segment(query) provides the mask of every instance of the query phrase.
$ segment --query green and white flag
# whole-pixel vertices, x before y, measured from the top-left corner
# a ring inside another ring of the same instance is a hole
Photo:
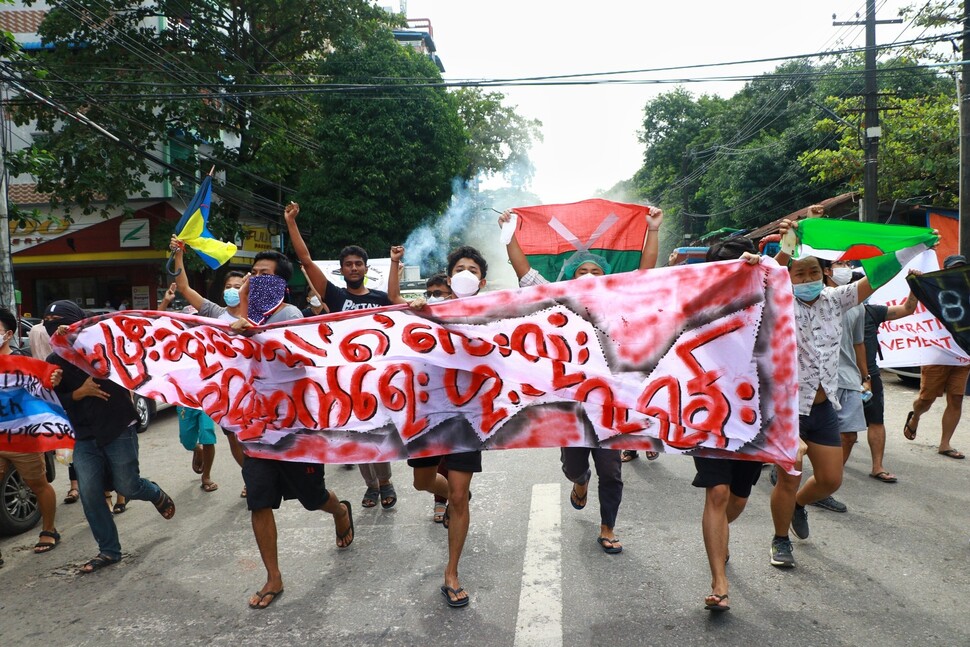
[[[936,244],[939,239],[930,228],[821,218],[811,218],[799,222],[795,231],[798,241],[792,258],[813,256],[831,261],[860,261],[873,288],[877,288],[888,282],[914,257]]]

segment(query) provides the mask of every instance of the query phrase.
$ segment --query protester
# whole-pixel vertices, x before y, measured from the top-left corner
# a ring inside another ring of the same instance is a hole
[[[795,565],[791,542],[788,533],[789,525],[797,537],[805,540],[809,535],[808,515],[805,506],[833,494],[841,485],[843,473],[843,456],[837,411],[840,407],[838,399],[838,373],[843,314],[869,297],[874,292],[867,278],[835,288],[824,288],[822,266],[817,258],[809,256],[793,260],[783,250],[774,257],[781,265],[788,265],[795,301],[796,340],[799,364],[798,394],[800,435],[807,445],[807,453],[813,468],[813,475],[799,488],[802,474],[792,475],[779,470],[777,483],[772,493],[771,508],[775,534],[772,540],[770,564],[777,567],[789,568]],[[783,219],[779,229],[782,238],[799,224]]]
[[[308,290],[307,306],[302,311],[302,315],[305,317],[311,317],[329,313],[329,311],[326,305],[322,300],[319,295],[313,287],[309,285]],[[306,269],[302,270],[306,275]]]
[[[844,312],[842,319],[842,335],[840,343],[838,366],[838,387],[837,396],[840,406],[837,413],[844,465],[848,460],[853,446],[857,442],[858,433],[867,429],[863,407],[863,391],[869,391],[871,387],[870,378],[865,355],[863,305],[857,305]],[[849,284],[852,280],[853,268],[848,261],[819,261],[823,269],[823,282],[828,287],[836,287]],[[817,507],[839,513],[847,512],[847,506],[830,495],[810,504]]]
[[[920,390],[911,410],[908,414],[904,426],[904,436],[910,440],[915,440],[921,416],[929,410],[935,400],[945,393],[946,403],[942,418],[941,438],[938,448],[938,454],[955,459],[964,459],[966,455],[952,447],[951,441],[962,414],[962,405],[970,370],[970,366],[926,365],[921,368]],[[964,266],[968,263],[964,255],[950,255],[944,261],[944,270]]]
[[[41,322],[31,327],[28,333],[28,337],[31,354],[35,359],[46,360],[51,355],[53,351],[50,344],[50,336]],[[69,489],[63,500],[64,504],[71,504],[76,503],[79,499],[79,494],[76,473],[72,462],[68,463]]]
[[[285,209],[284,214],[292,245],[314,291],[324,295],[324,303],[329,313],[374,308],[391,305],[387,293],[377,290],[371,290],[364,285],[366,276],[368,257],[366,251],[357,245],[344,247],[339,256],[341,272],[347,287],[341,288],[334,285],[327,279],[326,275],[313,261],[296,223],[300,209],[297,203],[291,202]],[[365,485],[361,506],[367,508],[376,507],[379,499],[383,509],[393,508],[397,501],[396,491],[391,481],[392,472],[390,462],[364,463],[358,466]],[[396,247],[391,250],[391,274],[395,274],[404,248]],[[395,249],[401,250],[395,258]]]
[[[755,461],[707,458],[694,456],[693,461],[697,472],[691,485],[705,489],[705,500],[702,518],[702,533],[712,577],[711,593],[704,598],[705,609],[715,613],[730,610],[729,583],[726,572],[726,565],[729,560],[729,525],[738,518],[745,508],[752,489],[760,477],[762,464]],[[761,261],[753,242],[745,237],[734,237],[714,244],[707,251],[705,262],[725,261],[742,258],[752,265]]]
[[[426,280],[426,287],[424,298],[427,304],[432,304],[456,298],[450,286],[447,274],[440,272],[433,275]],[[433,494],[433,507],[432,522],[437,523],[443,523],[447,507],[447,497],[437,494]],[[399,281],[389,281],[389,296],[396,304],[405,301],[399,295]],[[437,473],[448,479],[448,469],[445,461],[439,461]],[[395,291],[395,297],[390,294]]]
[[[468,592],[459,584],[458,567],[470,524],[469,502],[471,498],[470,484],[474,474],[482,471],[482,451],[469,451],[446,455],[408,459],[408,465],[413,468],[413,482],[415,489],[434,494],[436,500],[447,500],[442,517],[442,523],[448,530],[448,560],[444,573],[444,582],[440,590],[450,608],[466,607],[470,600]],[[470,246],[459,246],[447,256],[447,271],[448,287],[454,298],[474,297],[486,285],[487,263],[478,250]],[[444,436],[474,433],[468,420],[461,416],[454,416],[434,427],[434,432]],[[389,278],[388,293],[393,302],[400,299],[399,274],[392,270]],[[428,301],[419,298],[411,306],[421,309]],[[404,254],[404,247],[396,247],[391,250],[400,259]],[[427,299],[445,297],[445,291],[440,289],[438,297],[431,296]]]
[[[916,310],[919,301],[911,290],[904,304],[890,306],[870,304],[865,304],[864,331],[866,354],[866,365],[869,372],[872,396],[864,405],[864,412],[867,424],[867,437],[873,465],[868,476],[884,483],[894,483],[898,480],[896,475],[885,469],[884,460],[886,437],[884,422],[884,390],[879,367],[877,360],[877,355],[881,356],[877,334],[879,326],[886,321],[892,321],[913,314]]]
[[[34,547],[34,553],[39,554],[51,551],[58,545],[61,537],[55,527],[56,505],[56,492],[47,479],[46,464],[43,452],[23,452],[3,451],[4,443],[0,438],[0,483],[10,465],[16,469],[25,485],[34,493],[41,516],[42,529],[38,541]],[[21,355],[25,354],[11,349],[11,342],[17,333],[17,318],[10,310],[0,307],[0,355]],[[52,384],[56,389],[63,376],[62,370],[56,370],[52,376]]]
[[[623,551],[623,546],[614,530],[617,515],[622,498],[623,484],[621,473],[622,458],[619,450],[603,448],[570,447],[561,449],[562,469],[567,479],[573,483],[569,501],[574,509],[581,510],[586,506],[591,471],[588,462],[592,456],[597,475],[601,523],[597,541],[606,554],[617,554]],[[562,275],[568,279],[608,275],[612,268],[605,258],[588,252],[577,252],[565,264]],[[521,288],[549,283],[530,264],[514,235],[505,247]],[[649,207],[646,215],[647,225],[639,266],[640,270],[654,268],[658,255],[658,231],[663,219],[663,211],[657,208]],[[509,210],[501,214],[498,220],[499,227],[510,221],[513,212]]]
[[[313,463],[270,460],[247,455],[243,463],[243,473],[254,536],[267,574],[266,583],[248,600],[251,609],[266,609],[285,591],[278,558],[277,529],[274,510],[279,508],[282,500],[298,499],[305,509],[322,511],[334,516],[337,548],[348,548],[355,538],[351,502],[339,500],[334,492],[326,488],[324,466]],[[277,276],[288,282],[292,276],[293,266],[287,257],[277,251],[266,251],[256,254],[252,268],[252,276],[242,290],[250,292],[245,298],[262,303],[279,303],[270,310],[261,314],[262,323],[274,323],[301,319],[302,315],[296,307],[284,302],[284,293],[277,294],[274,290],[285,289],[283,282],[266,282],[266,289],[274,292],[270,294],[261,294],[263,282],[256,277]],[[254,324],[247,318],[242,318],[233,325],[235,330],[244,330]]]
[[[164,312],[176,297],[176,292],[180,293],[189,305],[196,310],[199,316],[233,323],[246,315],[241,306],[239,292],[248,276],[240,271],[229,271],[223,280],[223,306],[205,298],[190,286],[184,267],[184,243],[173,235],[170,242],[176,281],[169,287],[158,309]],[[216,435],[208,431],[216,426],[207,416],[203,419],[199,417],[206,414],[187,414],[183,419],[183,407],[178,407],[181,439],[185,430],[183,446],[193,452],[192,467],[194,472],[201,475],[202,489],[210,493],[219,487],[211,480],[211,468],[214,463]],[[231,453],[238,466],[243,467],[244,453],[234,433],[224,430]],[[197,435],[211,442],[196,442],[198,446],[186,446]],[[240,498],[246,498],[245,486],[240,493]]]
[[[97,380],[54,353],[47,360],[63,369],[63,377],[56,390],[75,432],[74,464],[77,472],[81,503],[87,520],[99,548],[99,554],[82,566],[81,573],[90,573],[120,562],[122,555],[118,532],[110,510],[106,509],[103,502],[106,467],[110,469],[115,489],[129,500],[151,501],[164,519],[171,519],[175,513],[175,503],[157,484],[139,476],[137,418],[129,391],[109,380]],[[73,301],[61,300],[49,305],[44,316],[44,325],[50,334],[62,334],[66,327],[84,318],[84,313]]]

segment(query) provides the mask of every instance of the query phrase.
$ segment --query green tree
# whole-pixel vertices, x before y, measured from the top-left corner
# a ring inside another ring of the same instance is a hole
[[[277,217],[276,209],[258,196],[280,201],[280,186],[294,182],[318,149],[313,133],[313,104],[296,91],[313,80],[320,54],[353,47],[380,31],[391,17],[365,0],[307,0],[303,2],[256,0],[51,0],[39,34],[52,49],[17,67],[23,85],[109,129],[121,139],[119,144],[43,103],[25,98],[13,113],[18,124],[37,119],[37,129],[45,134],[32,148],[54,162],[34,169],[40,190],[51,194],[53,208],[78,205],[86,212],[108,213],[127,204],[130,196],[145,195],[145,177],[158,182],[169,173],[149,163],[133,149],[154,151],[189,173],[208,169],[212,161],[198,159],[199,145],[205,145],[221,170],[226,170],[228,183],[247,190],[225,188],[222,193],[232,217],[244,210]]]
[[[881,200],[905,200],[916,198],[942,206],[956,206],[958,202],[959,176],[959,120],[955,98],[950,94],[894,100],[894,110],[885,112],[881,121],[883,134],[880,140],[878,193]],[[837,149],[804,152],[798,159],[812,175],[813,180],[820,183],[839,182],[848,190],[862,190],[864,156],[858,131],[843,127],[844,118],[858,112],[862,100],[855,98],[833,102],[832,111],[836,118],[823,119],[815,125],[818,131],[839,134]]]
[[[464,173],[465,177],[486,176],[505,174],[514,186],[527,185],[534,173],[534,168],[528,156],[529,150],[535,141],[542,141],[541,121],[520,116],[513,107],[504,105],[505,94],[497,92],[485,92],[478,88],[460,88],[453,93],[458,103],[458,111],[464,125],[468,139],[466,154],[467,161]]]
[[[695,97],[680,88],[660,96],[646,105],[641,142],[645,145],[644,164],[632,180],[640,196],[657,202],[671,217],[665,220],[665,242],[675,243],[722,227],[753,228],[839,192],[856,189],[850,178],[831,169],[814,173],[809,165],[813,159],[827,159],[859,133],[861,113],[848,111],[848,101],[857,101],[863,89],[862,62],[859,56],[845,56],[840,59],[816,64],[805,61],[788,62],[746,84],[740,91],[727,99],[706,95]],[[950,91],[952,80],[919,66],[909,52],[883,61],[879,77],[881,95],[888,106]],[[838,120],[831,120],[831,105],[847,106]],[[917,186],[908,181],[898,184],[897,193]]]
[[[451,183],[454,178],[468,179],[467,136],[458,112],[457,97],[440,87],[415,87],[415,81],[439,82],[440,74],[430,59],[396,43],[388,34],[352,51],[334,52],[322,66],[323,74],[335,84],[351,84],[361,79],[387,78],[380,90],[322,92],[319,96],[321,118],[317,125],[319,151],[310,163],[314,168],[304,173],[299,199],[307,215],[308,243],[316,257],[333,257],[347,244],[359,244],[376,256],[406,238],[407,233],[425,219],[442,211],[451,196]]]

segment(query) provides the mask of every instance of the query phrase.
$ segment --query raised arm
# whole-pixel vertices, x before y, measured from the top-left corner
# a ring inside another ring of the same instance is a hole
[[[522,251],[514,235],[511,240],[506,246],[507,252],[509,259],[518,279],[521,279],[530,271],[531,267],[525,255]],[[512,212],[511,210],[507,210],[499,216],[498,221],[499,228],[510,221]]]
[[[639,267],[641,270],[655,268],[659,254],[659,229],[663,219],[663,213],[662,209],[654,207],[648,207],[646,218],[648,226],[643,245]]]
[[[158,305],[158,311],[166,311],[176,297],[177,285],[176,283],[172,283],[166,291],[163,298]]]
[[[170,248],[173,253],[174,267],[177,273],[175,277],[175,282],[177,291],[182,294],[188,303],[198,310],[202,308],[204,297],[192,288],[189,284],[188,277],[184,268],[184,243],[178,239],[173,235],[170,242]]]
[[[405,251],[403,246],[398,245],[390,247],[390,267],[388,277],[387,295],[392,304],[405,304],[409,302],[400,295],[400,277],[401,263]]]
[[[303,267],[310,285],[321,295],[325,295],[328,281],[325,274],[314,262],[296,223],[296,219],[300,211],[299,204],[291,202],[284,208],[284,219],[286,223],[290,240],[298,259]]]
[[[888,306],[886,320],[889,321],[896,320],[906,316],[912,315],[916,310],[918,303],[915,293],[911,290],[906,300],[903,304],[891,306]],[[922,273],[915,270],[910,270],[910,274],[918,275]]]
[[[798,223],[785,219],[780,222],[779,231],[781,242],[783,243],[785,237],[791,229],[797,229]],[[791,259],[790,255],[781,249],[780,249],[774,258],[777,263],[783,267],[787,267],[790,263]]]

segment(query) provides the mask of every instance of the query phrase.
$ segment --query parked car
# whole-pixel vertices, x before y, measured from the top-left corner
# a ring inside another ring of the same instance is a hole
[[[154,417],[161,411],[171,407],[171,404],[150,399],[135,393],[133,395],[135,408],[138,418],[138,432],[140,433],[145,431]]]
[[[33,528],[38,522],[41,516],[36,497],[23,481],[19,473],[12,465],[8,464],[7,470],[0,481],[0,535],[13,535],[25,532]],[[45,453],[45,460],[48,482],[53,482],[56,470],[55,468],[54,451]]]

